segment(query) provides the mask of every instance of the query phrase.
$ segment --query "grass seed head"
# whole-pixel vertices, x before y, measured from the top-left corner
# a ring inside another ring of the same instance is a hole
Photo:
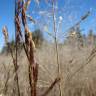
[[[3,34],[5,38],[5,42],[8,43],[8,31],[6,26],[4,26],[2,30]]]

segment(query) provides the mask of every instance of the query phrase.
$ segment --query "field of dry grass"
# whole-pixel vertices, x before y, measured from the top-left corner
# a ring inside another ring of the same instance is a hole
[[[93,57],[92,54],[92,48],[83,48],[80,50],[67,45],[60,45],[59,47],[58,45],[59,58],[61,73],[61,86],[63,90],[63,96],[95,96],[96,94],[96,87],[95,82],[96,84],[96,65],[95,52]],[[36,50],[35,55],[37,63],[38,61],[39,67],[39,71],[37,89],[37,96],[41,96],[41,95],[50,85],[53,82],[56,77],[58,72],[57,70],[56,57],[54,44],[43,44],[41,48]],[[4,96],[18,96],[14,93],[15,87],[14,80],[15,72],[14,74],[12,60],[10,57],[10,55],[3,54],[1,55],[0,56],[0,94],[6,93],[6,95]],[[19,66],[18,67],[18,71],[20,90],[21,96],[28,96],[29,91],[28,70],[28,61],[25,54],[23,49],[19,55],[18,62]],[[59,92],[58,85],[57,83],[49,93],[48,96],[59,96]],[[90,57],[92,56],[92,58]]]
[[[11,45],[10,38],[10,31],[9,33],[6,25],[2,29],[3,34],[6,45],[5,50],[1,55],[0,53],[0,96],[96,96],[96,84],[95,86],[96,78],[95,73],[96,67],[96,61],[95,57],[96,53],[96,49],[95,45],[96,41],[96,36],[92,33],[92,29],[89,35],[84,37],[81,33],[80,28],[80,23],[84,21],[91,13],[89,10],[84,16],[81,16],[80,20],[71,28],[69,28],[69,33],[64,35],[67,35],[61,39],[64,41],[60,43],[62,43],[63,44],[58,43],[59,38],[57,32],[59,32],[59,28],[57,31],[57,23],[55,13],[55,3],[57,3],[53,0],[49,3],[51,4],[52,26],[53,31],[52,34],[47,32],[46,33],[50,35],[55,43],[49,42],[49,43],[44,39],[42,34],[38,36],[34,39],[33,37],[33,33],[28,24],[28,22],[38,25],[38,20],[34,20],[28,13],[28,8],[31,2],[31,0],[16,0],[15,2],[14,23],[15,31],[15,36],[14,40]],[[60,16],[60,22],[57,22],[59,23],[64,19]],[[41,45],[38,49],[35,45]],[[42,28],[40,26],[40,32]],[[39,1],[40,0],[36,0],[36,2]],[[34,41],[38,41],[38,44],[36,42]],[[39,39],[41,38],[41,41]],[[42,40],[42,46],[41,42]]]

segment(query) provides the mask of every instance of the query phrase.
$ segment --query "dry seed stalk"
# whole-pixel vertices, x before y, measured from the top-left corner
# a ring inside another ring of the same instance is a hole
[[[15,45],[16,43],[15,54],[16,54],[15,57],[15,72],[16,74],[14,79],[16,79],[16,83],[18,84],[17,88],[18,92],[18,96],[20,96],[20,92],[19,83],[17,70],[18,66],[18,45],[20,41],[21,31],[20,24],[20,20],[19,16],[20,12],[20,6],[21,8],[20,3],[20,1],[16,2],[18,3],[15,2]],[[16,8],[17,6],[17,10]],[[16,6],[16,4],[17,4],[17,5]]]
[[[26,22],[26,15],[25,11],[26,11],[24,6],[23,4],[22,11],[22,23],[25,28]]]
[[[35,45],[32,39],[32,35],[29,31],[26,20],[26,10],[25,6],[26,6],[25,4],[27,4],[27,6],[28,8],[29,3],[28,2],[31,0],[28,0],[27,3],[26,2],[23,6],[22,9],[22,23],[24,27],[25,31],[25,44],[24,48],[28,58],[29,62],[29,81],[31,93],[31,96],[36,96],[36,91],[37,81],[38,77],[37,79],[38,75],[38,65],[35,61],[34,56],[34,51]]]
[[[9,44],[8,39],[8,31],[6,26],[4,26],[2,30],[3,34],[5,38],[6,45],[7,45],[10,51],[12,59],[13,59],[13,64],[15,62],[14,55],[13,57],[13,52]]]
[[[6,44],[8,43],[8,31],[6,26],[4,26],[2,30],[3,34],[4,35]]]
[[[16,61],[13,55],[13,52],[8,41],[8,32],[7,27],[4,26],[2,32],[3,30],[4,38],[5,36],[5,41],[10,51],[11,56],[13,61],[14,66],[14,70],[16,73],[14,80],[15,80],[18,90],[18,96],[20,96],[19,86],[18,81],[18,76],[17,72],[18,66],[16,65]]]
[[[36,87],[37,83],[38,71],[38,65],[35,61],[34,56],[34,44],[32,39],[32,35],[29,31],[27,25],[25,28],[25,39],[26,43],[25,41],[26,45],[27,51],[29,59],[29,64],[30,62],[29,67],[29,81],[31,89],[31,96],[36,96]]]
[[[54,1],[55,0],[52,0],[52,6],[53,18],[53,28],[54,26],[53,30],[54,28],[55,38],[54,37],[55,43],[56,53],[56,57],[58,68],[58,73],[57,77],[61,77],[61,72],[59,58],[58,47],[57,40],[57,36],[56,25],[55,14]],[[59,86],[60,96],[63,96],[62,91],[61,83],[60,81]]]

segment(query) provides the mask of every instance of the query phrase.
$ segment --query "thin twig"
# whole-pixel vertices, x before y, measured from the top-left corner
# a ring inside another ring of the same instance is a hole
[[[60,78],[56,78],[54,81],[44,93],[44,94],[40,96],[47,96],[48,94],[53,88],[60,80]]]

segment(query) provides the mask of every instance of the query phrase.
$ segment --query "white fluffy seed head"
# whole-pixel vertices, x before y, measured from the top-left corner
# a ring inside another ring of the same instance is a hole
[[[63,19],[62,15],[61,17],[60,15],[59,20],[62,21]]]

